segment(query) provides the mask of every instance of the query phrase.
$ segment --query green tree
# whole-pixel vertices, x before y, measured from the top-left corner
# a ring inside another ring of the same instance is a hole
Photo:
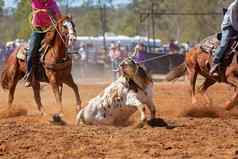
[[[3,14],[4,1],[5,0],[0,0],[0,16],[4,15]]]
[[[101,35],[102,31],[102,27],[100,15],[100,7],[105,3],[107,8],[106,12],[107,32],[113,32],[118,34],[131,35],[129,36],[140,35],[147,36],[149,32],[151,34],[151,17],[144,18],[144,21],[140,22],[139,12],[151,12],[151,4],[152,0],[131,0],[129,4],[125,6],[113,6],[115,0],[82,0],[83,5],[78,7],[73,7],[69,5],[69,13],[73,16],[78,31],[80,35],[91,36]],[[222,18],[222,16],[200,16],[162,15],[160,16],[155,16],[155,36],[165,42],[173,38],[181,42],[184,41],[198,41],[209,35],[219,31]],[[31,25],[28,17],[31,12],[30,0],[20,0],[14,13],[14,16],[8,15],[2,15],[4,16],[1,20],[0,27],[1,31],[8,27],[7,31],[2,32],[0,36],[4,41],[18,37],[27,39],[31,31]],[[167,12],[221,12],[223,7],[227,7],[233,0],[199,0],[201,1],[193,0],[153,0],[155,4],[155,11],[164,13]],[[58,0],[61,6],[61,9],[65,14],[67,3],[70,4],[76,0]],[[0,11],[2,10],[3,0],[0,0]],[[150,28],[148,32],[148,28]]]
[[[31,20],[30,22],[31,17],[30,16],[32,11],[31,9],[31,5],[29,0],[22,0],[18,3],[17,8],[15,14],[16,20],[16,24],[18,27],[17,33],[17,37],[20,38],[27,39],[29,37],[32,30],[31,29]]]

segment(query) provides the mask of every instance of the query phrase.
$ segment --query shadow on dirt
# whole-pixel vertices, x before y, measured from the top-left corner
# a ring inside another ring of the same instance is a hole
[[[179,115],[182,117],[186,117],[203,118],[233,118],[238,119],[238,108],[236,108],[236,107],[229,111],[224,109],[224,108],[212,106],[207,106],[198,105],[194,106],[189,107],[191,108],[187,108]]]
[[[209,107],[205,106],[201,106],[197,105],[198,106],[191,106],[191,107],[184,110],[180,115],[183,117],[188,117],[205,118],[218,118],[223,116],[223,112],[225,111],[220,108],[215,107],[211,106]]]
[[[153,118],[155,119],[151,119],[147,121],[147,124],[153,128],[159,127],[163,127],[167,129],[172,129],[178,127],[178,126],[167,123],[164,119],[160,118]]]
[[[14,107],[10,108],[7,108],[0,111],[0,119],[10,118],[22,116],[27,116],[28,112],[26,109],[18,107]]]

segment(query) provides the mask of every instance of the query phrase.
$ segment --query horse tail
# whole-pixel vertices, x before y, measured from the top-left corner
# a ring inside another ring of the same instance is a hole
[[[166,77],[167,82],[168,81],[171,81],[176,79],[184,75],[185,75],[186,71],[186,66],[185,62],[179,65],[173,70],[168,73]]]

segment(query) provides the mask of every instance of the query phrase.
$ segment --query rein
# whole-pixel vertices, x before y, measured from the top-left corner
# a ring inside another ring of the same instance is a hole
[[[66,43],[66,42],[63,38],[63,37],[58,29],[56,24],[53,18],[49,15],[48,15],[51,21],[51,23],[52,23],[54,28],[59,35],[62,41],[66,47],[67,49],[68,45]]]

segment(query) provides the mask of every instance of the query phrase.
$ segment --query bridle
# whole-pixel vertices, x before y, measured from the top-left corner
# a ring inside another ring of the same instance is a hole
[[[70,36],[74,36],[75,32],[74,26],[71,21],[67,20],[69,18],[66,18],[62,20],[58,21],[60,22],[54,22],[56,21],[49,15],[53,28],[54,28],[62,41],[66,48],[69,48],[70,46],[69,41],[70,39],[71,41]],[[62,33],[58,27],[58,24],[61,23],[62,23],[62,26],[67,28],[68,30],[68,36],[69,36],[67,40],[65,40],[64,35],[63,37]]]
[[[62,41],[66,47],[68,46],[64,38],[63,37],[63,36],[59,30],[57,26],[57,22],[55,22],[55,20],[49,15],[48,15],[50,19],[53,26],[53,27],[56,31],[60,37]]]

